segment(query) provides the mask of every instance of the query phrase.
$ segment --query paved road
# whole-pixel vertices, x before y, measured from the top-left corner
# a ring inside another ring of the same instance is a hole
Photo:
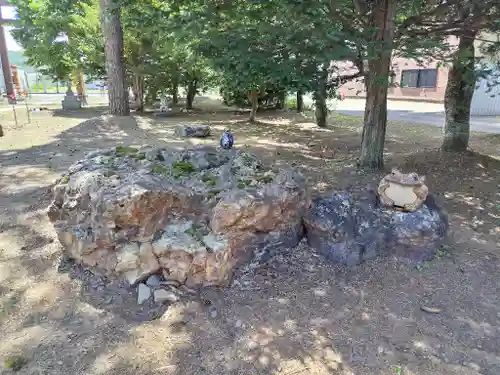
[[[444,123],[444,111],[443,104],[407,101],[388,101],[388,120],[400,121],[417,124],[427,124],[442,127]],[[364,116],[365,99],[346,99],[343,101],[330,101],[329,106],[343,115]],[[500,116],[471,116],[471,130],[492,133],[500,133]],[[305,102],[312,105],[312,99],[305,98]]]
[[[31,98],[28,98],[28,104],[29,108],[46,106],[53,105],[59,105],[63,99],[65,95],[64,93],[59,94],[55,93],[51,93],[47,94],[32,94]],[[102,105],[107,103],[108,99],[107,94],[103,95],[100,93],[96,93],[88,93],[88,103],[91,105]],[[0,112],[7,112],[12,110],[12,106],[8,104],[6,100],[0,104]],[[26,109],[25,108],[25,102],[19,102],[16,107],[22,110]]]

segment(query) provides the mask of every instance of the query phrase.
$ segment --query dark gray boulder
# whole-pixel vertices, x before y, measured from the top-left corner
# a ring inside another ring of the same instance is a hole
[[[380,207],[375,192],[367,191],[361,197],[354,198],[349,192],[334,192],[314,200],[309,211],[304,218],[304,224],[309,245],[326,257],[330,261],[347,265],[355,265],[378,256],[394,256],[412,262],[419,262],[432,259],[445,236],[448,228],[447,214],[437,205],[434,198],[430,194],[424,206],[412,213],[407,213]]]
[[[401,259],[405,259],[412,263],[416,263],[431,260],[435,255],[439,247],[447,235],[449,224],[447,215],[443,208],[440,207],[433,196],[429,195],[421,208],[414,212],[409,213],[391,210],[383,210],[384,217],[390,229],[387,246],[390,251],[389,253]]]

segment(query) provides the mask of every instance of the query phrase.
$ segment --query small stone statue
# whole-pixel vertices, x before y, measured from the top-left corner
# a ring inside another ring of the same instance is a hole
[[[234,137],[232,133],[228,130],[225,130],[222,134],[220,138],[220,146],[224,149],[230,149],[233,147],[234,143]]]
[[[427,197],[428,193],[428,187],[424,184],[425,180],[425,176],[419,176],[415,173],[402,174],[398,169],[393,169],[391,173],[382,178],[378,187],[378,194],[382,205],[389,207],[398,207],[408,212],[413,212],[420,208]]]

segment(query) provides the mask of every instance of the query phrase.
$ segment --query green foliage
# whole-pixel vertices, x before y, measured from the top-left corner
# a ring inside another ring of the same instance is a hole
[[[165,175],[168,173],[168,169],[164,166],[159,164],[152,165],[151,172],[157,174]]]
[[[69,0],[44,0],[36,1],[12,0],[11,4],[17,7],[18,17],[14,24],[13,37],[24,49],[24,53],[28,60],[28,64],[37,68],[44,74],[51,76],[55,80],[68,80],[73,72],[79,69],[83,69],[89,77],[99,77],[103,75],[104,69],[104,52],[100,30],[98,7],[98,0],[75,1]]]
[[[123,156],[129,154],[135,154],[139,151],[136,148],[128,146],[116,146],[116,154],[119,156]]]
[[[172,175],[177,178],[179,177],[186,176],[196,171],[194,165],[189,162],[183,161],[180,160],[173,163],[172,168]]]
[[[213,176],[204,175],[203,177],[202,175],[202,181],[208,186],[215,186],[217,182],[216,183],[216,178]]]
[[[5,368],[13,371],[16,372],[20,371],[27,363],[27,359],[23,357],[18,355],[14,355],[9,357],[5,359],[4,364]]]

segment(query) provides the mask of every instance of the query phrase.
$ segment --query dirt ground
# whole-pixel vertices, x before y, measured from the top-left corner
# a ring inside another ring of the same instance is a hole
[[[361,375],[500,374],[500,179],[500,135],[473,134],[470,153],[464,156],[438,153],[441,135],[439,128],[397,123],[389,123],[386,155],[388,168],[395,166],[425,174],[431,191],[436,193],[449,212],[452,230],[448,244],[441,249],[436,260],[414,268],[385,258],[352,268],[329,265],[304,244],[278,256],[254,274],[238,279],[230,290],[204,290],[201,298],[187,298],[159,312],[155,320],[139,314],[133,291],[84,280],[90,273],[82,269],[78,278],[61,261],[60,247],[44,212],[51,198],[47,188],[61,171],[89,150],[121,143],[139,145],[146,143],[181,147],[188,143],[173,137],[173,126],[181,122],[204,122],[213,125],[215,136],[200,143],[216,144],[220,132],[228,126],[235,133],[237,145],[261,155],[269,163],[298,166],[310,179],[310,186],[318,193],[331,189],[362,189],[376,184],[381,175],[357,172],[355,163],[360,141],[360,119],[334,116],[328,129],[317,129],[309,118],[291,112],[261,113],[259,125],[245,123],[246,116],[220,110],[213,102],[200,102],[206,112],[165,118],[149,116],[80,124],[83,120],[102,113],[102,108],[86,109],[76,113],[46,112],[34,113],[31,125],[26,123],[26,116],[20,112],[17,127],[8,111],[0,114],[6,136],[0,139],[0,337],[0,374],[14,373],[4,365],[18,364],[20,374],[81,375],[154,375],[323,374]],[[442,310],[434,315],[420,310],[423,305]]]

